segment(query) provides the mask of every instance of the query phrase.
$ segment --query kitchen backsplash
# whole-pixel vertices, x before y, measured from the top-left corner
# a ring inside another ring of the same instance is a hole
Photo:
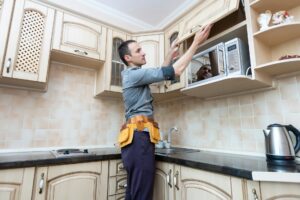
[[[94,98],[93,95],[95,71],[63,65],[58,63],[52,63],[50,69],[49,84],[47,93],[34,92],[8,88],[0,88],[0,149],[14,149],[73,146],[111,146],[115,143],[120,126],[124,120],[124,108],[121,100],[109,98]],[[272,123],[292,124],[300,130],[300,75],[278,79],[277,89],[237,96],[205,101],[189,97],[155,104],[155,117],[158,122],[165,138],[170,127],[177,126],[180,132],[172,134],[172,143],[175,145],[196,148],[215,149],[248,153],[264,154],[264,136],[262,130]]]
[[[119,129],[119,125],[123,120],[122,113],[124,112],[122,102],[116,99],[97,99],[93,97],[93,93],[95,76],[95,71],[79,68],[72,67],[56,63],[51,63],[50,70],[48,90],[46,93],[28,91],[6,88],[0,88],[0,149],[17,149],[30,148],[51,147],[76,146],[111,145],[116,139]]]

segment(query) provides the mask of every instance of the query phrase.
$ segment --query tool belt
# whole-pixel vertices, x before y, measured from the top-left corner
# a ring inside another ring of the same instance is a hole
[[[132,143],[134,131],[136,130],[140,131],[144,131],[145,127],[149,130],[150,140],[151,142],[156,144],[160,139],[160,135],[159,130],[158,123],[156,122],[151,118],[145,116],[139,115],[131,118],[124,124],[123,124],[119,134],[118,141],[120,145],[120,147],[123,147],[127,145]]]

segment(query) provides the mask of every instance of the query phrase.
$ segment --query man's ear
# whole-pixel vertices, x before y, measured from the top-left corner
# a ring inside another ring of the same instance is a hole
[[[129,55],[125,55],[124,58],[128,64],[129,61],[131,61],[131,56]]]

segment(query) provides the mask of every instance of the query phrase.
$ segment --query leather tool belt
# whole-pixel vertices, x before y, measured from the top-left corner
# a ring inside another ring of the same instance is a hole
[[[123,147],[127,145],[132,143],[133,135],[135,130],[142,131],[146,128],[149,130],[150,138],[151,142],[156,144],[160,139],[160,135],[159,130],[158,123],[156,122],[151,118],[145,116],[139,115],[131,118],[124,124],[123,124],[119,134],[118,141],[120,145],[120,147]]]

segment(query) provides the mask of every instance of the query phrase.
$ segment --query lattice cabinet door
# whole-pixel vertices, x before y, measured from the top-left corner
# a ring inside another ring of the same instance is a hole
[[[48,70],[52,31],[54,19],[54,10],[30,1],[18,0],[16,3],[13,16],[10,34],[7,47],[7,51],[4,63],[4,68],[2,73],[4,77],[10,77],[18,79],[28,80],[42,82],[46,82]]]

